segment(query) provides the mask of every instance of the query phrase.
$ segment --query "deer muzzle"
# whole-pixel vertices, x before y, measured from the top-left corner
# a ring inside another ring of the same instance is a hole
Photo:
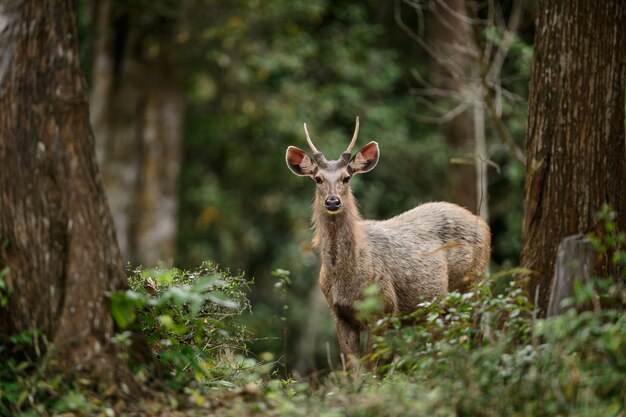
[[[328,211],[332,213],[337,212],[340,208],[342,204],[340,199],[339,198],[335,196],[330,196],[332,197],[329,197],[325,200],[324,205],[327,210]]]

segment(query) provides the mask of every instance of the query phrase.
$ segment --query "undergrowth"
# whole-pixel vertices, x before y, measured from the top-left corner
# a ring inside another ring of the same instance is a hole
[[[248,283],[243,274],[233,275],[208,263],[194,270],[186,271],[175,269],[136,269],[130,274],[128,291],[112,294],[111,299],[112,314],[119,327],[138,326],[146,338],[153,353],[161,362],[169,374],[169,382],[174,388],[184,384],[188,389],[191,381],[210,386],[221,385],[232,387],[242,371],[248,366],[246,342],[248,336],[244,328],[237,320],[239,315],[250,308],[246,294]]]
[[[54,345],[38,346],[39,341],[37,328],[8,337],[0,347],[0,416],[29,415],[52,415],[69,412],[79,415],[97,414],[116,415],[122,410],[140,410],[144,407],[159,409],[159,413],[169,410],[208,405],[207,396],[210,392],[244,385],[253,377],[258,379],[257,373],[266,372],[249,354],[247,347],[248,336],[243,326],[237,320],[240,314],[251,307],[246,296],[249,283],[242,274],[234,275],[210,263],[206,263],[194,270],[188,271],[176,269],[135,269],[129,272],[129,290],[108,294],[111,313],[120,331],[110,339],[116,345],[120,359],[129,364],[139,382],[152,391],[152,406],[138,405],[137,399],[112,394],[112,387],[101,386],[97,380],[82,377],[65,379],[54,370]],[[139,333],[146,341],[157,366],[134,362],[130,350],[133,332]]]
[[[513,284],[500,294],[493,294],[491,282],[485,282],[469,294],[452,293],[422,305],[419,311],[408,316],[387,318],[378,323],[383,334],[377,338],[373,357],[381,362],[374,373],[357,375],[335,372],[319,389],[313,390],[297,381],[280,384],[271,381],[265,385],[264,395],[253,401],[238,401],[223,413],[233,416],[262,409],[264,415],[287,416],[531,416],[625,416],[626,405],[626,316],[618,309],[597,312],[569,310],[566,314],[550,319],[536,319],[531,304]]]
[[[0,415],[50,415],[70,412],[76,415],[119,415],[130,412],[136,415],[175,415],[346,416],[362,417],[371,416],[578,416],[583,417],[626,416],[626,316],[624,235],[616,232],[609,212],[603,219],[607,233],[592,240],[597,252],[612,259],[615,275],[577,284],[575,296],[562,304],[570,310],[557,317],[540,319],[521,289],[510,278],[512,272],[493,275],[465,294],[451,293],[421,304],[419,309],[410,315],[385,317],[376,321],[374,351],[363,361],[378,365],[368,372],[366,367],[347,373],[334,371],[316,387],[304,381],[277,379],[274,364],[258,362],[246,347],[248,336],[237,317],[250,307],[245,295],[248,283],[242,275],[233,275],[208,263],[193,271],[137,269],[130,274],[130,290],[109,294],[112,314],[120,330],[114,339],[122,347],[129,343],[131,329],[144,335],[152,354],[160,364],[157,368],[131,363],[136,376],[152,389],[151,399],[108,400],[105,392],[95,391],[83,380],[68,382],[48,371],[46,360],[14,355],[23,346],[31,346],[38,339],[36,330],[12,336],[9,344],[0,345]],[[379,317],[375,311],[381,304],[375,289],[369,288],[356,306],[364,317]]]

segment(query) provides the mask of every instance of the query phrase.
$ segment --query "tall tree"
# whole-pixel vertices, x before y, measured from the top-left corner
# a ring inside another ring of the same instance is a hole
[[[525,220],[521,264],[537,273],[528,279],[530,295],[544,312],[547,305],[558,243],[566,236],[591,231],[595,223],[595,215],[606,202],[617,212],[617,226],[623,230],[626,226],[626,161],[624,119],[624,98],[626,74],[626,3],[620,0],[589,2],[550,0],[539,0],[537,11],[535,49],[530,94],[527,139],[528,154],[525,193]],[[608,260],[601,260],[600,271],[608,270]]]
[[[127,3],[110,0],[102,0],[94,3],[92,94],[90,99],[92,120],[97,143],[97,152],[122,254],[125,259],[153,266],[159,261],[170,264],[175,253],[178,207],[177,185],[180,168],[180,149],[182,141],[183,91],[182,75],[177,61],[176,44],[187,40],[188,35],[179,31],[180,17],[183,11],[183,3],[169,0],[160,0],[154,8],[141,3]]]
[[[468,21],[465,2],[461,0],[446,0],[440,3],[435,2],[429,3],[431,15],[428,21],[433,53],[437,54],[439,58],[430,60],[433,78],[437,78],[434,84],[446,90],[452,95],[457,97],[467,93],[469,89],[468,75],[470,70],[472,53],[471,46],[470,25]],[[450,190],[451,201],[460,204],[473,212],[481,214],[485,212],[486,203],[481,211],[481,207],[477,205],[480,196],[481,204],[486,202],[487,195],[480,195],[476,188],[476,173],[474,167],[468,164],[459,164],[450,169],[450,175],[446,177],[444,186]],[[473,122],[465,110],[458,115],[453,110],[443,119],[447,120],[446,138],[451,146],[459,153],[474,153],[472,139],[476,139]],[[447,63],[454,63],[446,67],[447,71],[440,68]]]
[[[0,51],[0,173],[0,257],[10,270],[5,280],[10,291],[9,302],[0,315],[0,343],[5,343],[7,336],[35,328],[40,331],[42,341],[51,341],[57,349],[56,360],[68,370],[91,369],[103,378],[119,377],[122,367],[118,366],[109,339],[115,330],[104,293],[125,288],[124,272],[95,157],[93,136],[90,129],[86,86],[79,67],[75,2],[68,0],[26,0],[0,3]]]

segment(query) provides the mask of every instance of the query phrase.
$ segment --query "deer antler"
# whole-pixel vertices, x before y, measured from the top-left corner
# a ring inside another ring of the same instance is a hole
[[[359,118],[357,115],[356,120],[356,124],[354,133],[351,142],[348,147],[343,153],[347,153],[351,154],[353,148],[356,143],[359,131]]]
[[[306,136],[307,142],[311,150],[314,154],[318,154],[320,153],[314,145],[310,137],[309,132],[308,132],[306,123],[304,123],[304,129]]]

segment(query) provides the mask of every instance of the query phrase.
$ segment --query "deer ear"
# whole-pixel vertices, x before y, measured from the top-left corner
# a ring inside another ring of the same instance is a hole
[[[361,148],[352,158],[348,166],[352,173],[363,173],[371,171],[377,164],[380,156],[378,145],[376,142],[373,141]]]
[[[307,153],[298,148],[293,146],[288,146],[286,154],[286,161],[289,168],[293,173],[299,176],[312,176],[315,172],[316,165],[307,154]]]

